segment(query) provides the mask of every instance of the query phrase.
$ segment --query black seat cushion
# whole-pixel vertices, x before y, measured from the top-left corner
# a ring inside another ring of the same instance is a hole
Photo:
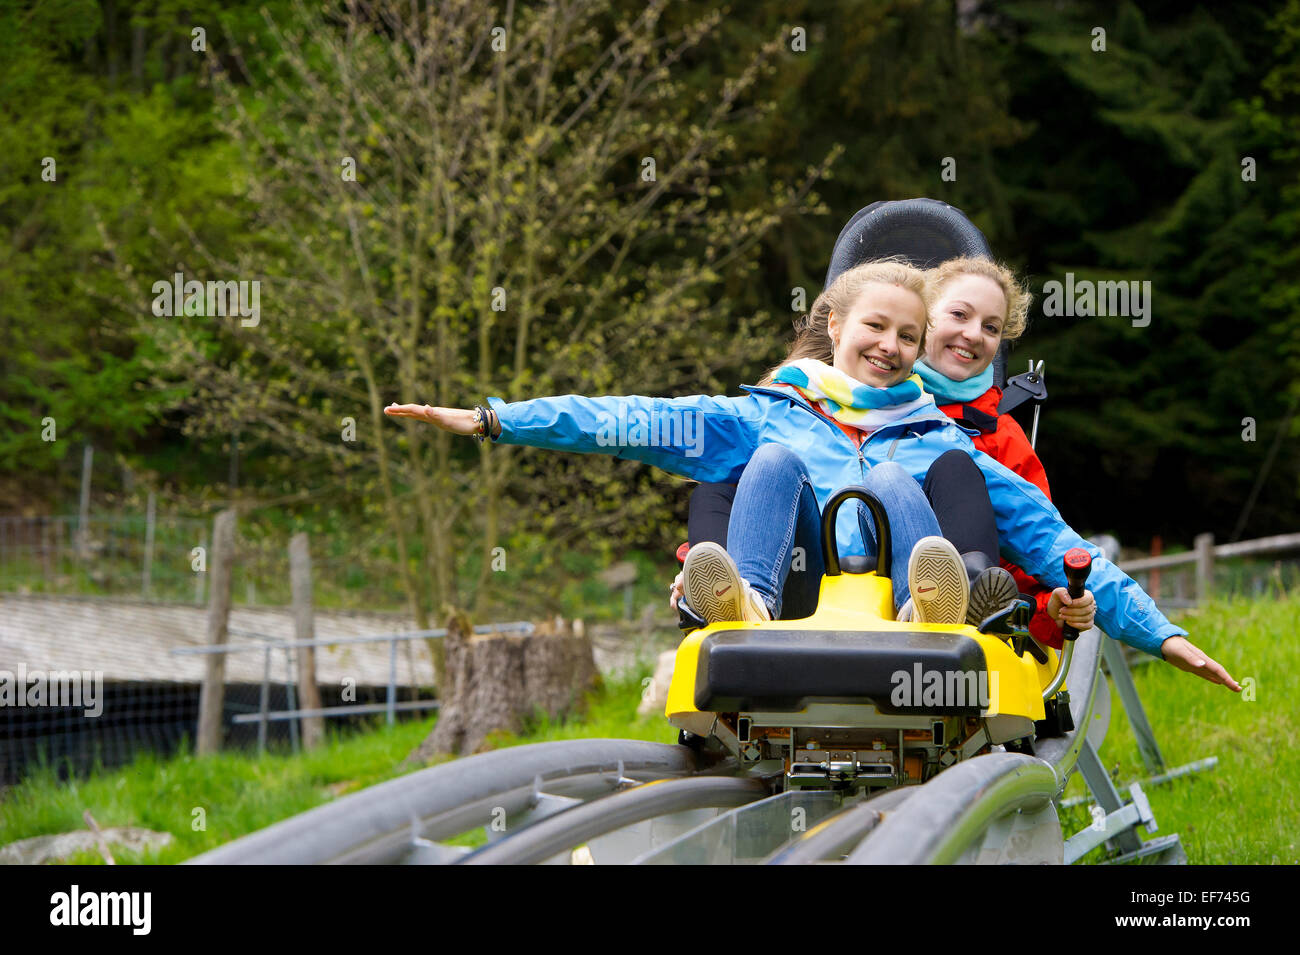
[[[979,715],[980,695],[987,692],[986,661],[978,641],[960,634],[917,631],[856,632],[809,630],[748,629],[712,633],[701,642],[695,686],[695,707],[705,712],[799,711],[812,701],[870,703],[887,714]],[[940,678],[945,689],[937,706],[932,695],[923,698],[925,686]],[[896,705],[891,698],[901,686],[904,705]]]

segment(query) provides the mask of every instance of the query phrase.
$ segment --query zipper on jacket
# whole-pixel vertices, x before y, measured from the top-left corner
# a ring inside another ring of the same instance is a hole
[[[801,399],[780,390],[757,386],[742,386],[742,390],[752,393],[759,393],[788,400],[792,403],[803,408],[826,425],[841,439],[852,443],[851,439],[842,431],[834,421],[812,408]],[[859,460],[861,477],[865,479],[865,474],[869,467],[862,449],[881,429],[866,437],[862,444],[854,447]],[[916,430],[904,424],[903,433],[895,438],[890,447],[887,457],[891,461],[901,439],[909,434],[921,435]],[[966,431],[958,424],[959,430]]]
[[[754,393],[761,393],[785,399],[806,410],[815,418],[821,421],[840,439],[852,443],[851,439],[842,431],[834,421],[809,406],[799,399],[778,390],[755,386],[742,386],[742,389]],[[859,459],[863,476],[865,476],[866,462],[860,446],[854,447]]]

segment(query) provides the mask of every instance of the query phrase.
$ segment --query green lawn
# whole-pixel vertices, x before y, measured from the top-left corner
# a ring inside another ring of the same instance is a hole
[[[144,755],[126,767],[94,774],[90,778],[60,783],[50,770],[32,775],[0,796],[0,845],[33,836],[85,829],[82,813],[88,808],[100,827],[135,826],[172,833],[175,841],[164,850],[143,855],[113,850],[117,862],[175,863],[321,804],[337,796],[402,774],[401,761],[426,737],[434,722],[433,718],[387,726],[380,721],[372,731],[334,738],[318,750],[296,754],[269,752],[261,756],[232,751],[203,758],[183,754],[166,760]],[[522,736],[502,736],[493,741],[498,746],[583,737],[620,737],[673,743],[677,733],[661,718],[638,719],[635,714],[644,669],[609,681],[592,697],[586,721],[569,725],[541,723]],[[71,863],[103,863],[97,851],[71,857]],[[194,829],[195,809],[202,809],[207,829]]]
[[[1223,665],[1246,689],[1238,695],[1159,662],[1134,667],[1135,681],[1169,769],[1215,755],[1218,767],[1145,788],[1161,834],[1178,833],[1191,863],[1300,863],[1300,747],[1291,735],[1300,729],[1294,721],[1300,713],[1300,645],[1296,639],[1296,619],[1300,614],[1300,595],[1281,600],[1216,602],[1180,618],[1192,642]],[[1117,782],[1126,784],[1147,775],[1130,728],[1113,685],[1110,727],[1100,755]],[[1086,807],[1078,806],[1064,812],[1074,832],[1089,823]],[[1084,794],[1085,788],[1076,773],[1066,795]],[[1099,847],[1084,859],[1095,862],[1103,851]]]
[[[1135,679],[1169,767],[1217,755],[1218,768],[1146,789],[1162,834],[1179,832],[1192,863],[1295,863],[1300,861],[1300,761],[1292,739],[1300,666],[1293,621],[1300,610],[1300,596],[1277,601],[1215,603],[1183,619],[1193,641],[1225,665],[1239,681],[1253,680],[1253,701],[1159,663],[1135,667]],[[431,729],[430,719],[335,739],[315,753],[250,755],[227,753],[211,757],[141,758],[128,767],[62,785],[48,773],[34,776],[6,792],[0,805],[0,844],[36,835],[84,828],[82,811],[89,808],[101,827],[133,825],[174,834],[173,846],[142,859],[119,853],[118,862],[177,862],[345,793],[399,775],[401,761]],[[593,696],[587,718],[579,723],[537,725],[524,734],[495,740],[501,746],[568,738],[615,737],[671,742],[677,734],[660,718],[637,719],[635,711],[647,665],[608,682]],[[1102,758],[1122,785],[1146,775],[1130,730],[1112,686],[1112,716]],[[1069,834],[1090,822],[1085,806],[1063,810],[1063,826]],[[192,829],[195,808],[205,810],[206,830]],[[1082,781],[1076,775],[1066,795],[1083,793]],[[100,863],[97,853],[88,853],[71,861]],[[480,837],[470,833],[463,841],[472,845]],[[1100,848],[1084,861],[1097,861]]]

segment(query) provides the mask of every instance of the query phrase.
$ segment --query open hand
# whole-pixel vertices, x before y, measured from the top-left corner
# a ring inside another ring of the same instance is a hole
[[[441,408],[414,404],[391,404],[384,409],[384,413],[392,417],[407,417],[427,421],[443,430],[462,435],[473,435],[479,433],[474,410]]]
[[[1068,624],[1081,634],[1093,627],[1096,605],[1092,591],[1085,590],[1081,597],[1071,598],[1066,587],[1059,587],[1052,591],[1046,610],[1059,629],[1064,624]]]
[[[1179,669],[1195,674],[1210,682],[1223,685],[1236,692],[1241,692],[1241,687],[1224,668],[1184,637],[1175,636],[1166,639],[1162,644],[1161,653],[1164,659]]]

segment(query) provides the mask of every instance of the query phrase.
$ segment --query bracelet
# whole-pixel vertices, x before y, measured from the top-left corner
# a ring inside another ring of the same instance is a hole
[[[475,435],[480,443],[492,434],[496,419],[495,413],[490,407],[475,406],[475,419],[477,430]]]

